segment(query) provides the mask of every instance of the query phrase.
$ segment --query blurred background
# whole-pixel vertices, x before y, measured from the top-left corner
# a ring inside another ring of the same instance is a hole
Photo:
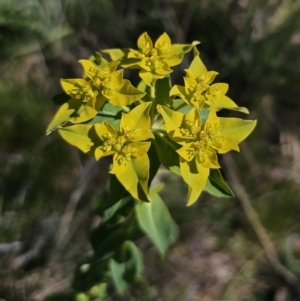
[[[58,108],[52,97],[61,92],[58,79],[80,77],[82,70],[77,61],[105,48],[136,47],[136,38],[146,30],[154,41],[165,30],[174,42],[181,43],[198,40],[201,57],[209,70],[217,70],[219,74],[216,81],[230,83],[229,95],[238,105],[248,107],[251,113],[249,119],[258,119],[257,128],[241,146],[241,154],[231,154],[237,167],[236,172],[276,250],[281,263],[295,275],[300,276],[300,122],[300,0],[118,0],[0,0],[0,204],[0,299],[8,301],[42,300],[51,293],[68,291],[76,266],[92,252],[88,237],[89,230],[100,222],[90,209],[107,184],[107,162],[96,162],[62,140],[57,133],[45,136],[45,129]],[[145,262],[145,282],[132,288],[129,297],[121,298],[113,293],[106,300],[185,301],[249,300],[258,301],[287,301],[300,300],[300,296],[295,293],[269,263],[238,198],[217,198],[204,193],[193,207],[185,207],[186,187],[175,175],[164,178],[166,184],[162,195],[180,228],[179,242],[171,248],[163,261],[151,245],[141,243]],[[188,67],[191,57],[187,55],[173,82],[181,83],[184,68]],[[221,158],[223,176],[231,184],[224,162]],[[137,77],[131,72],[125,75],[137,85]],[[231,112],[222,112],[222,116],[230,116]]]

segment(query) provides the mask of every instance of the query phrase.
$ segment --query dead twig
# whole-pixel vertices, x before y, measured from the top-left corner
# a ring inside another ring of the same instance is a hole
[[[288,284],[298,293],[300,293],[300,280],[292,273],[279,262],[275,248],[259,218],[255,210],[252,205],[247,193],[242,185],[239,180],[237,173],[237,169],[231,154],[228,154],[223,157],[226,165],[226,169],[233,189],[242,206],[243,210],[255,232],[263,248],[265,254],[269,262],[273,268],[286,282]]]
[[[13,259],[11,266],[13,270],[16,270],[22,268],[32,260],[38,257],[45,246],[46,246],[53,236],[55,232],[55,227],[57,218],[57,214],[53,213],[42,221],[36,232],[30,239],[30,248],[25,252]],[[21,243],[20,248],[25,244]]]
[[[96,177],[98,173],[102,174],[102,178],[97,180],[99,180],[98,186],[94,187],[94,195],[98,194],[103,190],[107,180],[107,176],[106,176],[109,164],[109,161],[105,160],[95,161],[92,157],[86,161],[86,162],[81,173],[80,173],[76,182],[75,188],[71,194],[69,199],[64,213],[61,219],[60,225],[58,230],[57,239],[56,245],[49,258],[51,258],[57,254],[67,243],[75,232],[71,230],[72,225],[72,221],[75,215],[77,206],[81,198]]]

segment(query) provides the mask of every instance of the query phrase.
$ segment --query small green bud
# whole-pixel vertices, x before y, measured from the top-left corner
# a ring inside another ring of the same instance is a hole
[[[88,294],[91,298],[104,297],[106,294],[106,283],[101,283],[99,284],[94,286],[90,288],[89,292],[88,290]]]
[[[76,296],[75,300],[78,301],[88,301],[90,300],[89,296],[84,293],[78,293],[77,295],[76,293]]]

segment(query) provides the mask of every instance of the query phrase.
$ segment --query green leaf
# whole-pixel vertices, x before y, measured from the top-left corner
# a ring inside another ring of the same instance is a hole
[[[105,209],[107,209],[109,208],[123,199],[129,196],[130,194],[118,180],[114,174],[110,174],[109,179],[109,185],[110,183],[109,190],[109,197],[105,203]]]
[[[165,186],[165,185],[164,183],[160,183],[156,185],[151,187],[151,192],[154,194],[158,194],[162,191]]]
[[[105,222],[109,222],[109,224],[114,224],[124,220],[130,213],[135,205],[136,203],[132,197],[128,195],[128,197],[123,198],[119,201],[109,208],[105,210],[104,214],[104,218]]]
[[[211,112],[207,109],[203,108],[200,110],[199,108],[198,110],[200,113],[200,115],[202,123],[205,123],[208,118],[209,112]]]
[[[178,107],[173,109],[184,114],[185,115],[186,115],[195,107],[186,104],[187,105],[182,106],[179,104],[184,104],[184,103],[185,102],[181,101],[176,104],[177,106]],[[199,111],[202,123],[206,123],[205,122],[207,119],[210,111],[208,109],[204,108],[200,109],[197,110]],[[179,110],[178,108],[179,106]]]
[[[100,113],[108,115],[114,116],[119,118],[121,117],[122,107],[115,105],[112,104],[108,102],[106,102],[103,106],[99,112]]]
[[[169,107],[172,105],[173,99],[173,98],[169,96],[169,94],[171,87],[171,81],[169,76],[167,76],[162,79],[160,79],[156,80],[155,85],[155,98],[153,106],[156,108],[156,105],[161,104],[159,105],[164,105]]]
[[[111,272],[112,279],[115,287],[118,293],[118,294],[122,295],[128,290],[129,286],[126,280],[123,279],[123,275],[125,272],[125,266],[122,262],[121,264],[114,260],[115,259],[110,259],[109,264],[109,268]]]
[[[81,264],[76,271],[74,279],[72,283],[72,288],[76,290],[77,291],[87,291],[92,287],[90,286],[95,285],[102,282],[102,283],[107,281],[108,275],[108,270],[107,263],[108,265],[107,259],[105,260],[100,260],[96,258],[90,258],[87,263]]]
[[[179,98],[173,100],[173,105],[171,109],[176,111],[183,107],[187,105],[185,101]]]
[[[168,135],[164,134],[160,131],[154,131],[153,133],[155,137],[155,139],[153,142],[156,148],[156,151],[160,161],[165,167],[175,173],[180,175],[179,166],[179,154],[175,151],[181,147],[177,143],[170,139]]]
[[[149,178],[148,182],[148,186],[150,186],[153,179],[157,173],[161,164],[160,160],[157,153],[154,143],[151,143],[150,150],[149,148],[148,155],[150,163]]]
[[[168,210],[168,209],[159,195],[150,190],[149,199],[150,197],[150,202],[148,203],[139,202],[135,208],[135,211],[138,223],[141,229],[150,239],[157,248],[161,255],[165,255],[166,252],[169,246],[175,242],[178,236],[178,227],[172,218]]]
[[[94,118],[84,124],[86,124],[91,125],[103,123],[105,121],[112,126],[115,130],[119,130],[120,124],[120,119],[116,119],[115,116],[106,115],[102,113],[98,113]]]
[[[125,241],[122,245],[116,257],[110,259],[109,263],[109,267],[114,285],[118,293],[122,295],[126,292],[130,284],[136,281],[141,278],[141,274],[143,270],[143,263],[142,254],[140,251],[132,241]]]
[[[103,260],[107,259],[112,256],[113,252],[114,252],[120,247],[122,243],[128,239],[128,226],[125,221],[113,225],[109,225],[106,223],[101,224],[100,226],[92,231],[90,237],[90,241],[93,247],[95,254],[95,258]]]
[[[106,102],[102,107],[101,109],[95,117],[86,123],[87,124],[94,124],[101,123],[105,121],[111,125],[114,129],[119,130],[120,120],[121,116],[122,108],[119,106],[114,105],[108,102]]]
[[[176,111],[183,113],[185,115],[187,115],[191,110],[191,109],[195,108],[193,106],[187,105],[182,107],[178,110]]]
[[[218,197],[226,197],[226,198],[230,197],[234,197],[234,194],[228,186],[224,181],[220,172],[218,169],[210,169],[210,173],[204,189],[206,191],[209,193]]]

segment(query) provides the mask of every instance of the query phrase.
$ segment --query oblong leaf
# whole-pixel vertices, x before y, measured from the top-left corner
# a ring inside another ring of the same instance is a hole
[[[166,252],[169,246],[175,242],[178,236],[178,227],[172,218],[166,206],[160,196],[150,191],[150,196],[149,194],[150,202],[148,203],[140,203],[135,207],[135,211],[138,223],[141,229],[150,239],[159,251],[161,255],[165,255]]]
[[[122,295],[126,292],[130,284],[134,282],[140,278],[143,268],[142,252],[139,250],[133,242],[129,241],[125,241],[122,245],[120,251],[126,259],[123,261],[119,262],[113,258],[109,260],[109,267],[113,281],[115,287],[118,293]]]
[[[234,194],[229,187],[224,181],[220,172],[219,169],[210,169],[210,173],[204,189],[206,191],[209,193],[218,197],[234,197]]]

